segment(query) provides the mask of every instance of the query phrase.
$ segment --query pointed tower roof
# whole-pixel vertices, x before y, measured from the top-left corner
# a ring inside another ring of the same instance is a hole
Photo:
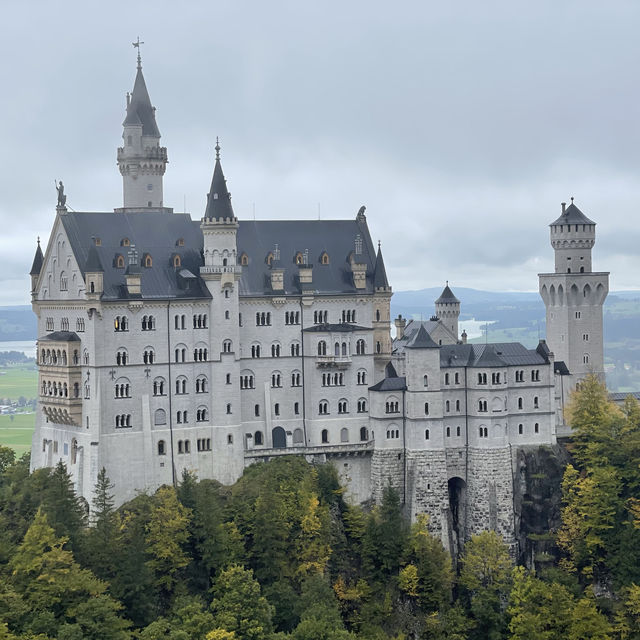
[[[424,325],[420,325],[420,327],[412,339],[405,347],[405,349],[420,349],[439,348],[439,345],[436,344],[434,340],[430,337],[425,328]]]
[[[460,302],[457,298],[453,293],[449,286],[447,281],[446,285],[442,293],[439,298],[435,302],[436,304],[445,303],[458,303]]]
[[[138,64],[134,87],[127,106],[127,114],[122,126],[133,125],[143,125],[142,133],[144,136],[161,137],[155,118],[155,110],[151,103],[142,71],[141,60],[138,55]]]
[[[553,222],[552,222],[550,226],[565,224],[584,224],[595,225],[596,223],[585,216],[583,212],[573,203],[573,197],[571,204],[563,211],[562,215]]]
[[[383,259],[381,251],[381,246],[379,241],[378,246],[378,250],[374,270],[374,286],[376,289],[381,288],[389,289],[390,288],[387,277]]]
[[[85,273],[92,273],[105,272],[102,265],[95,245],[91,245],[88,254],[87,260],[84,268]]]
[[[32,265],[30,272],[30,275],[39,275],[42,268],[43,263],[44,259],[43,253],[41,249],[40,243],[40,239],[38,237],[37,243],[37,247]]]
[[[233,219],[235,217],[231,203],[231,196],[227,188],[226,181],[221,165],[220,158],[220,146],[217,138],[215,147],[216,153],[216,160],[210,190],[207,196],[207,204],[204,217],[210,219],[229,218]]]

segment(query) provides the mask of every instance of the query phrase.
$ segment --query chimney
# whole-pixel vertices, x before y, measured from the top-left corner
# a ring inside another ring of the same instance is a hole
[[[273,291],[284,291],[284,269],[280,268],[272,268],[270,273],[271,287]]]
[[[394,321],[396,329],[396,339],[402,339],[404,335],[404,331],[406,326],[406,319],[399,314],[395,321]]]
[[[565,214],[566,208],[566,202],[562,202],[561,204],[562,210],[562,214]]]

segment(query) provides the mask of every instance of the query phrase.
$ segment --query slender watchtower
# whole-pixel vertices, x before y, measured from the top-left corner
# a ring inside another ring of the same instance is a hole
[[[163,178],[168,160],[166,147],[160,147],[160,135],[155,116],[155,107],[152,106],[142,71],[139,41],[133,45],[138,47],[137,72],[132,93],[127,95],[126,117],[123,123],[123,147],[118,148],[117,159],[120,172],[123,177],[123,208],[117,211],[129,211],[137,209],[163,208]]]
[[[550,240],[555,252],[555,273],[539,274],[539,290],[546,307],[547,344],[554,353],[556,361],[564,361],[571,375],[570,382],[571,389],[587,374],[594,373],[604,380],[603,334],[603,305],[609,289],[609,272],[593,272],[591,252],[595,241],[595,223],[584,215],[573,203],[567,207],[563,202],[561,216],[550,224]]]
[[[453,334],[457,341],[459,337],[458,330],[458,321],[460,313],[460,302],[450,288],[447,281],[445,288],[440,296],[435,302],[435,306],[436,316],[441,319],[444,324]]]

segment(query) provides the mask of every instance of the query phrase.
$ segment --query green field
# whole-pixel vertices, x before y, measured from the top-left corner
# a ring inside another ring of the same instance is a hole
[[[28,365],[16,365],[0,367],[0,398],[8,398],[15,402],[22,396],[28,400],[37,397],[38,373],[34,364]]]
[[[30,448],[32,435],[35,424],[35,413],[19,414],[12,415],[0,415],[0,445],[8,446],[14,449],[18,458]]]

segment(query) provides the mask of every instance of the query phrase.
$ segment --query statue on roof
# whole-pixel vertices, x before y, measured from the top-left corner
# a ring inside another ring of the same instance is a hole
[[[57,208],[66,208],[66,196],[64,192],[64,186],[62,181],[60,181],[56,184],[57,196]],[[54,185],[56,182],[54,179]]]

